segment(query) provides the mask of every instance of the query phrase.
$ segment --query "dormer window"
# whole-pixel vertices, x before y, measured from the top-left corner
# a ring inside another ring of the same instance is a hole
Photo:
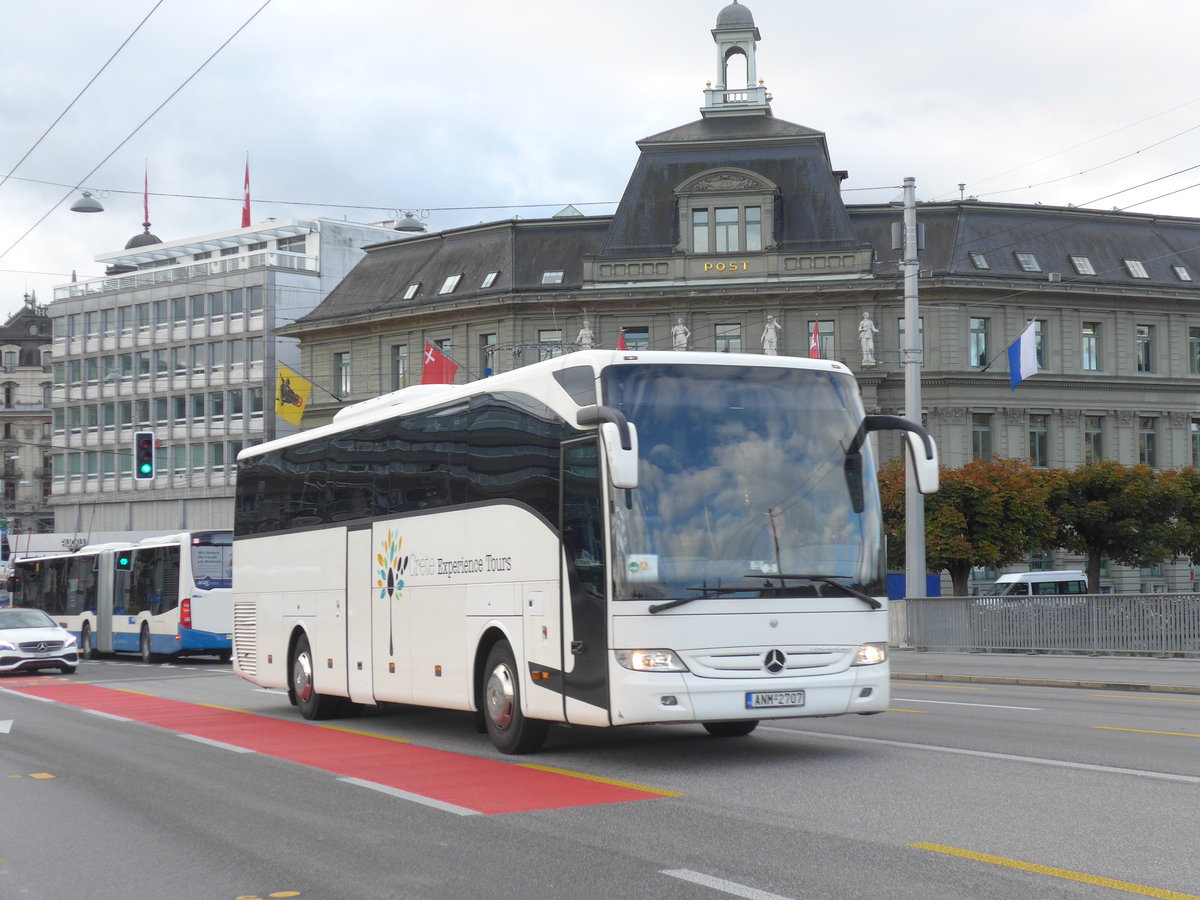
[[[1096,273],[1093,265],[1089,257],[1072,255],[1070,260],[1077,274],[1082,275],[1095,275]]]
[[[547,270],[543,272],[541,282],[543,284],[563,284],[564,270]]]
[[[774,244],[773,221],[776,186],[755,173],[740,169],[708,170],[680,185],[675,192],[680,214],[679,232],[681,239],[676,251],[695,254],[719,254],[759,252]]]
[[[408,285],[406,288],[402,298],[404,300],[411,300],[416,296],[421,286],[421,282],[416,282]]]
[[[970,260],[975,269],[980,270],[990,270],[990,265],[987,260],[985,255],[981,252],[977,251],[969,251],[968,254]]]
[[[1193,280],[1188,269],[1182,265],[1177,264],[1171,266],[1173,272],[1180,281],[1189,282]]]
[[[493,270],[486,274],[480,286],[482,290],[493,286],[499,274],[499,270]]]
[[[453,275],[447,276],[439,290],[439,295],[449,294],[456,289],[463,274],[459,273]]]
[[[1150,277],[1142,261],[1137,259],[1125,258],[1123,262],[1130,276],[1135,278],[1146,279]]]
[[[1033,273],[1037,273],[1043,271],[1034,253],[1018,252],[1014,254],[1018,264],[1023,271]]]

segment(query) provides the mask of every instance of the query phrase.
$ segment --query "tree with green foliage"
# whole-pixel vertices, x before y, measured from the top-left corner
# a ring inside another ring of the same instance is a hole
[[[1059,473],[1035,468],[1021,459],[977,459],[957,469],[942,469],[938,493],[925,496],[926,562],[928,571],[947,571],[951,576],[955,595],[966,596],[971,569],[976,566],[1004,567],[1053,544],[1057,524],[1046,503]],[[895,457],[881,468],[879,476],[890,567],[904,564],[905,530],[905,483],[903,458]]]
[[[1102,558],[1106,557],[1119,565],[1137,567],[1153,565],[1178,554],[1186,541],[1179,531],[1183,480],[1161,475],[1145,465],[1127,465],[1112,461],[1100,461],[1061,473],[1049,497],[1049,507],[1058,522],[1055,545],[1085,557],[1089,592],[1098,593]]]

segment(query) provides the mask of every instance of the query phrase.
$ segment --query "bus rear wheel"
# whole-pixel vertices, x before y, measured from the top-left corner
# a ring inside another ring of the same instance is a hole
[[[521,754],[535,751],[541,747],[548,731],[549,722],[529,718],[522,713],[519,674],[513,652],[507,641],[498,641],[489,652],[486,663],[481,705],[486,728],[495,748],[506,754]]]
[[[706,722],[702,723],[709,734],[715,737],[735,737],[748,735],[759,725],[758,720],[741,720],[737,721],[726,721]]]
[[[148,664],[154,662],[154,655],[151,646],[150,634],[148,626],[143,626],[140,633],[139,642],[139,647],[140,657],[142,662]]]
[[[90,624],[86,622],[82,625],[79,647],[79,654],[82,659],[93,659],[95,655],[95,646]]]
[[[291,689],[296,705],[304,719],[315,720],[327,719],[337,716],[342,708],[341,698],[318,694],[315,688],[313,658],[309,642],[306,636],[301,635],[297,640],[290,665]]]

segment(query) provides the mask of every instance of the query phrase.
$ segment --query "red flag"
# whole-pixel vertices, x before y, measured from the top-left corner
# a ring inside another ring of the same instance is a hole
[[[624,331],[622,330],[619,334],[618,340],[616,345],[616,349],[621,350],[628,350],[625,342]]]
[[[431,340],[426,340],[422,364],[422,384],[452,384],[459,366],[446,355]]]
[[[819,341],[819,322],[814,320],[812,333],[810,341],[809,354],[809,358],[820,358]]]
[[[247,156],[245,169],[244,186],[244,204],[242,210],[241,227],[245,228],[250,227],[251,222],[250,203],[250,182],[248,156]]]

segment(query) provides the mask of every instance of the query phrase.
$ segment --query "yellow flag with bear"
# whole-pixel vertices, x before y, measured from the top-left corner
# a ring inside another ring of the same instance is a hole
[[[312,383],[293,371],[280,364],[276,390],[275,409],[276,414],[293,425],[299,425],[311,393]]]

